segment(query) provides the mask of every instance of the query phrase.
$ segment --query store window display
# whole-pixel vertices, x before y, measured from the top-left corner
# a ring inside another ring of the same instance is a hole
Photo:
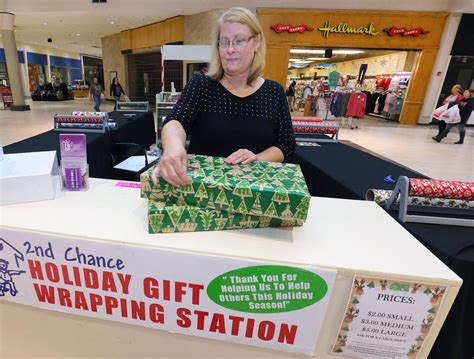
[[[295,100],[296,108],[300,109],[304,106],[304,115],[311,116],[317,116],[327,120],[339,118],[343,121],[353,118],[363,118],[375,120],[379,118],[392,120],[398,122],[404,105],[405,95],[412,77],[413,65],[418,55],[416,51],[349,49],[334,49],[330,58],[324,58],[325,50],[320,48],[295,46],[290,51],[289,71],[286,83],[296,79],[297,83]],[[353,93],[360,93],[365,95],[365,101],[361,100],[364,96],[358,95],[361,103],[365,102],[364,114],[361,113],[362,106],[356,111],[347,111],[350,98]],[[304,77],[297,79],[297,75],[302,75],[303,70],[299,70],[300,63],[305,65]],[[305,95],[306,91],[311,92],[312,96],[308,99]],[[309,100],[312,106],[307,106]]]
[[[61,67],[57,67],[51,66],[51,79],[53,84],[65,83],[69,84],[70,83],[69,72],[67,68]]]
[[[34,92],[35,91],[46,83],[46,69],[44,65],[28,65],[29,84],[30,92]]]
[[[231,8],[220,16],[213,33],[214,40],[211,68],[207,75],[195,75],[187,85],[173,111],[166,119],[162,132],[163,155],[159,164],[152,173],[155,182],[159,176],[174,186],[182,186],[190,183],[186,168],[187,157],[185,143],[187,135],[191,135],[189,153],[226,157],[225,162],[229,164],[247,164],[256,160],[281,162],[294,152],[296,145],[292,127],[290,114],[284,90],[279,84],[261,77],[265,63],[265,40],[261,26],[252,12],[244,8]]]

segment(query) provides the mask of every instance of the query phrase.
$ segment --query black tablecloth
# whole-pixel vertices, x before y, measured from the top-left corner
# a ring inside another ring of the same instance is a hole
[[[112,162],[111,151],[114,144],[118,142],[126,142],[137,143],[147,148],[152,144],[156,142],[153,112],[144,112],[125,111],[123,112],[113,112],[109,113],[109,118],[115,120],[118,126],[117,130],[102,133],[86,132],[87,144],[87,154],[89,166],[89,172],[91,177],[100,178],[112,178]],[[54,131],[52,130],[9,145],[4,147],[4,153],[15,153],[28,152],[47,151],[56,150],[60,161],[59,140],[59,135],[62,131]],[[125,114],[136,114],[132,117],[126,117]]]
[[[394,185],[383,181],[386,176],[391,175],[395,180],[401,175],[417,178],[427,178],[426,176],[402,166],[388,162],[369,153],[342,143],[320,143],[320,147],[308,147],[298,146],[296,152],[291,161],[300,164],[310,192],[314,196],[350,199],[365,199],[365,194],[370,188],[383,189],[393,189]]]
[[[398,222],[426,247],[463,279],[463,284],[430,354],[430,359],[470,359],[474,357],[473,331],[470,327],[474,319],[474,230],[470,227],[466,227],[413,223],[404,223]],[[395,181],[399,176],[403,175],[414,178],[428,178],[423,175],[407,168],[388,161],[360,149],[340,143],[320,143],[321,147],[298,147],[291,162],[299,163],[301,167],[309,188],[311,195],[316,196],[352,199],[365,199],[366,190],[373,188],[382,189],[393,189],[394,185],[384,181],[384,177],[390,174]],[[390,211],[390,215],[398,220],[398,212]]]

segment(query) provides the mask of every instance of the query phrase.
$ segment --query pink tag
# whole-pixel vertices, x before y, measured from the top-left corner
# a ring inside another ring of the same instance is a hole
[[[121,182],[117,182],[116,185],[118,187],[136,188],[141,188],[141,184],[136,182],[129,182],[119,181]]]

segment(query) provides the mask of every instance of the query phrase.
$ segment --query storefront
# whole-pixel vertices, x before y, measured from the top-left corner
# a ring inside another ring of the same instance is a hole
[[[83,56],[82,60],[84,68],[84,80],[86,85],[91,85],[93,78],[97,78],[100,84],[104,84],[104,76],[103,63],[101,58],[97,58],[88,56]]]
[[[320,83],[312,83],[311,92],[315,86],[325,86],[324,80],[329,81],[329,73],[336,70],[344,80],[328,87],[343,87],[363,89],[370,93],[378,91],[392,91],[403,100],[399,112],[394,119],[403,124],[416,124],[421,108],[428,84],[427,80],[431,73],[448,13],[369,11],[338,11],[257,9],[257,16],[262,25],[267,42],[267,62],[265,74],[266,78],[276,80],[283,86],[287,86],[288,76],[306,79],[309,83],[323,79]],[[306,58],[311,67],[304,72],[288,68],[292,62],[304,67]],[[389,117],[386,112],[382,116]]]
[[[82,79],[82,69],[81,60],[77,59],[68,58],[57,56],[50,56],[51,74],[51,82],[54,84],[65,83],[69,85],[73,84],[75,80],[79,80]]]
[[[5,50],[2,48],[0,48],[0,87],[9,87],[10,85],[8,74],[6,61]],[[18,60],[20,64],[24,64],[25,60],[23,51],[17,51],[18,53]]]
[[[29,91],[34,92],[37,88],[39,86],[46,84],[46,69],[48,65],[47,55],[36,53],[31,52],[27,52],[28,70],[28,75]]]

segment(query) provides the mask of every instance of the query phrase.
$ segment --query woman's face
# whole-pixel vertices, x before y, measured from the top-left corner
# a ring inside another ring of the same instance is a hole
[[[464,98],[468,99],[469,98],[471,97],[471,94],[469,90],[465,90],[463,94]]]
[[[259,44],[258,38],[253,37],[249,27],[243,24],[232,22],[226,22],[221,26],[219,38],[221,44],[219,47],[219,55],[225,74],[232,76],[239,75],[248,72]],[[222,46],[222,44],[227,45],[229,46]]]
[[[453,86],[451,90],[451,93],[455,95],[456,94],[460,93],[457,87],[455,86]]]

